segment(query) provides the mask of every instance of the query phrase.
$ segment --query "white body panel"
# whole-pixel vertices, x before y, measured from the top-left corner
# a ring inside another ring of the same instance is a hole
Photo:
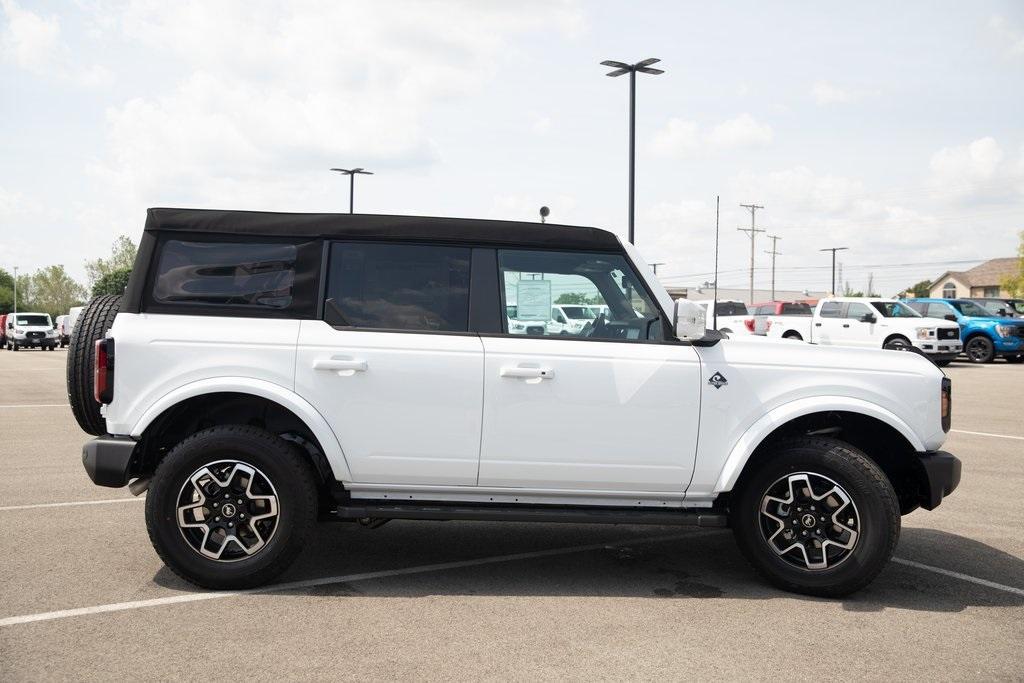
[[[798,334],[801,341],[809,342],[812,338],[813,316],[798,316],[789,315],[785,316],[764,316],[764,323],[766,330],[764,336],[771,338],[792,338],[792,334]]]
[[[479,458],[483,373],[483,350],[480,338],[474,335],[434,334],[338,330],[322,321],[302,321],[295,367],[296,392],[317,408],[329,420],[341,443],[354,481],[364,483],[476,485]]]
[[[336,477],[355,497],[522,503],[708,506],[720,492],[730,490],[755,447],[784,422],[816,411],[853,411],[877,418],[899,432],[915,450],[935,450],[944,442],[939,407],[942,372],[916,354],[867,349],[817,347],[744,335],[702,348],[681,343],[640,343],[517,336],[338,330],[321,321],[120,313],[109,335],[116,340],[115,398],[104,410],[109,433],[139,437],[164,411],[193,396],[221,392],[248,393],[276,401],[302,419],[320,443]],[[623,245],[665,313],[672,313],[672,301],[632,246]],[[728,381],[717,388],[708,381],[718,372]]]
[[[678,344],[617,343],[563,339],[483,337],[485,352],[483,432],[479,484],[484,486],[625,491],[683,492],[692,470],[700,406],[700,362],[692,346]]]

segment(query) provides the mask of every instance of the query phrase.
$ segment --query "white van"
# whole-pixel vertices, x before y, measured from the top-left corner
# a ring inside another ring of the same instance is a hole
[[[49,314],[36,312],[20,313],[7,315],[7,324],[6,337],[8,350],[17,351],[24,348],[38,348],[53,351],[57,344],[57,334]]]

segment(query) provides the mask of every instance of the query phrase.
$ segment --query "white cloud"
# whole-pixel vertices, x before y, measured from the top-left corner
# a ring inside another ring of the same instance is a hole
[[[880,91],[868,89],[858,89],[846,87],[842,87],[826,81],[819,81],[812,87],[812,95],[818,105],[824,105],[849,103],[880,95]]]
[[[1024,145],[1016,164],[1010,163],[997,141],[991,137],[983,137],[965,145],[940,149],[930,158],[931,183],[941,190],[945,199],[970,202],[1006,198],[1015,195],[1024,195]]]
[[[989,28],[996,35],[1003,47],[1004,53],[1010,57],[1020,57],[1024,56],[1024,32],[1017,27],[1010,24],[1003,16],[995,15],[989,19]]]
[[[650,146],[651,152],[659,156],[674,157],[684,157],[699,149],[701,142],[698,133],[698,123],[690,121],[685,121],[678,118],[671,118],[665,127],[655,133]]]
[[[762,146],[771,143],[773,139],[773,130],[769,125],[758,122],[749,113],[745,113],[717,125],[711,130],[709,141],[712,146],[723,148],[732,148]]]
[[[665,127],[655,133],[649,146],[652,153],[658,156],[678,158],[690,156],[698,152],[706,150],[710,151],[767,145],[772,142],[774,135],[770,125],[759,122],[749,114],[745,113],[718,124],[705,133],[697,122],[687,121],[677,118],[670,119]]]
[[[549,116],[541,114],[534,113],[531,115],[532,121],[531,127],[534,132],[543,134],[548,132],[551,127],[552,121]]]
[[[71,80],[81,85],[90,86],[100,85],[109,82],[111,75],[106,69],[98,65],[85,65],[78,63],[62,39],[59,19],[55,16],[42,16],[23,8],[13,0],[0,0],[6,23],[0,36],[0,46],[4,59],[36,74]]]
[[[439,153],[422,128],[425,115],[438,102],[472,92],[488,79],[507,55],[507,41],[521,32],[550,32],[570,38],[582,28],[574,7],[537,2],[530,7],[454,2],[441,6],[411,2],[376,5],[334,2],[291,5],[198,1],[171,4],[139,2],[127,4],[117,23],[124,39],[183,66],[186,75],[159,95],[133,99],[108,111],[109,154],[91,169],[136,205],[169,196],[231,204],[252,197],[249,189],[239,198],[237,187],[258,188],[256,206],[265,206],[279,199],[296,199],[295,188],[306,183],[301,174],[356,159],[362,165],[379,168],[414,168],[433,164]]]

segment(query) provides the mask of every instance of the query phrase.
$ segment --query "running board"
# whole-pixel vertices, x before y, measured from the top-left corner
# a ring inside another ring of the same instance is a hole
[[[336,519],[369,519],[458,520],[529,522],[556,522],[586,524],[641,524],[709,527],[727,527],[728,515],[719,512],[673,510],[642,508],[562,507],[550,506],[522,506],[508,507],[481,505],[448,505],[372,504],[368,505],[339,505],[332,516]]]

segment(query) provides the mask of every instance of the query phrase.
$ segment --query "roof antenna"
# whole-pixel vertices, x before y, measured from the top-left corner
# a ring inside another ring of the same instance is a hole
[[[716,195],[716,219],[715,242],[714,273],[714,290],[712,306],[713,306],[713,329],[717,330],[717,304],[718,282],[719,242],[719,224],[720,196]]]

